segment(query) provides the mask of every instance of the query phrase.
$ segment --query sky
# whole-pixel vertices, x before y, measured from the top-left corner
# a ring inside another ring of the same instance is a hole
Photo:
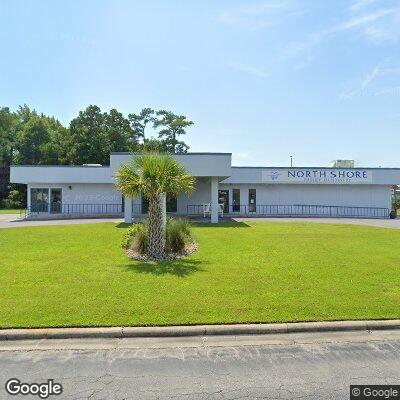
[[[292,155],[295,166],[329,166],[333,159],[354,159],[358,166],[400,167],[400,0],[251,0],[177,1],[70,0],[66,1],[0,0],[0,33],[1,49],[0,76],[0,105],[14,109],[25,103],[41,112],[54,116],[66,124],[89,104],[98,104],[103,111],[115,108],[126,114],[148,107],[171,110],[185,115],[194,122],[185,138],[192,151],[233,152],[233,165],[270,166],[288,166]]]

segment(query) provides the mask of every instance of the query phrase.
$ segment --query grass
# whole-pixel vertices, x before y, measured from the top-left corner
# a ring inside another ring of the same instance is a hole
[[[125,228],[111,223],[84,225],[73,225],[3,229],[0,234],[0,327],[102,326],[154,325],[216,323],[300,321],[395,318],[400,318],[400,230],[347,225],[334,225],[303,223],[276,223],[251,222],[215,226],[199,225],[193,229],[199,241],[199,252],[183,261],[144,264],[130,260],[123,254],[120,244]]]
[[[0,214],[20,214],[20,209],[0,209]]]

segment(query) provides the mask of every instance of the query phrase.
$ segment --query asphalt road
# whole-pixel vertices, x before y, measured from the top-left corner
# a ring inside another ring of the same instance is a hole
[[[212,399],[349,399],[349,384],[400,384],[400,330],[372,333],[363,332],[312,334],[293,334],[260,336],[145,339],[51,340],[0,343],[0,399],[33,398],[29,396],[7,396],[3,385],[12,376],[24,382],[43,382],[51,378],[63,385],[63,395],[48,397],[54,399],[182,399],[189,400]]]

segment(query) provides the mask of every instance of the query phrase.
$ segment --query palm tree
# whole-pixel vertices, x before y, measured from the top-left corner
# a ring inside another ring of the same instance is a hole
[[[121,166],[117,172],[116,177],[116,188],[126,197],[134,198],[141,194],[149,201],[149,243],[148,247],[150,256],[156,259],[162,259],[165,255],[165,228],[163,210],[163,200],[166,193],[175,196],[181,193],[185,193],[190,194],[194,189],[194,178],[190,175],[182,164],[169,155],[163,155],[154,153],[135,157],[131,163]]]

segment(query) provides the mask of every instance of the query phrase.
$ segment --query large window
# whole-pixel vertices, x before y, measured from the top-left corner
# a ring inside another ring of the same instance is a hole
[[[240,189],[233,189],[232,192],[232,211],[235,212],[240,212]]]
[[[49,198],[49,190],[46,188],[31,188],[31,211],[34,212],[48,212]]]
[[[249,212],[256,212],[256,189],[249,189]]]

